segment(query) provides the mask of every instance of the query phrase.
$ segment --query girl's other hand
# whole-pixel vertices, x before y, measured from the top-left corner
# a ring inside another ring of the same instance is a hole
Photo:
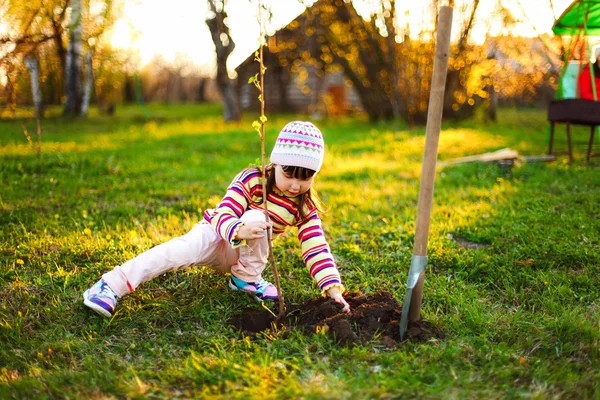
[[[243,240],[249,240],[260,239],[264,237],[266,230],[272,227],[272,223],[264,221],[251,221],[246,223],[237,231],[236,239]]]
[[[350,312],[350,305],[347,303],[338,287],[334,287],[328,290],[329,297],[335,301],[335,302],[344,306],[341,312],[348,313]]]

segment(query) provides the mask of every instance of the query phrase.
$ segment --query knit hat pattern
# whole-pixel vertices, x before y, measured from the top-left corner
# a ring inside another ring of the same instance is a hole
[[[294,121],[287,124],[281,131],[278,136],[270,157],[271,163],[286,166],[291,166],[307,168],[318,172],[322,165],[324,157],[324,143],[322,134],[318,128],[312,123],[303,121]]]

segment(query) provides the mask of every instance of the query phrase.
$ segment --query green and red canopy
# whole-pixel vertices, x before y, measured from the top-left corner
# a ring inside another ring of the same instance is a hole
[[[582,33],[587,36],[600,36],[600,0],[576,0],[570,5],[556,21],[552,29],[555,34],[560,35],[577,35]]]
[[[589,40],[589,36],[600,36],[600,0],[575,0],[563,13],[555,22],[552,30],[556,35],[567,36],[571,36],[571,41],[565,58],[565,62],[555,97],[558,99],[578,97],[579,87],[579,75],[581,74],[584,60],[584,53],[588,54],[587,58],[589,59],[591,52]],[[580,60],[579,64],[571,65],[570,60],[577,48],[579,50]],[[594,100],[598,100],[596,96],[596,87],[593,69],[591,69],[590,77],[594,95]]]

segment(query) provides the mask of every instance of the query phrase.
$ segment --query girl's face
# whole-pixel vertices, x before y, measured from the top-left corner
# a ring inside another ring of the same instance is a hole
[[[295,197],[307,192],[310,188],[313,182],[314,176],[306,179],[299,179],[292,176],[288,174],[284,171],[280,165],[275,165],[275,183],[276,187],[288,197]]]

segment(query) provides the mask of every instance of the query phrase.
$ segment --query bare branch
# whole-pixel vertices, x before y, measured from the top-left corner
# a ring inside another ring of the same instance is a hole
[[[480,0],[475,0],[467,24],[463,30],[460,37],[458,47],[460,53],[465,50],[468,39],[475,19],[475,15],[477,11],[478,7],[480,3]]]
[[[522,13],[524,17],[534,30],[536,33],[537,37],[548,54],[554,54],[555,52],[544,38],[540,33],[533,22],[528,17],[522,4],[520,0],[515,0]],[[550,57],[546,57],[548,61],[554,69],[556,66],[553,62]],[[551,0],[550,0],[551,4],[552,4]]]
[[[556,21],[556,11],[552,0],[549,0],[550,7],[554,18]]]

